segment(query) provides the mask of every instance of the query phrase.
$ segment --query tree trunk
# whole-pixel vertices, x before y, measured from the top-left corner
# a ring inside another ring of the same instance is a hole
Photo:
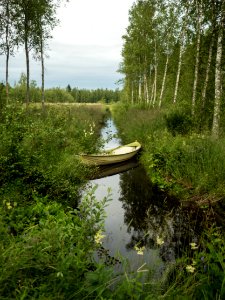
[[[209,51],[207,65],[205,79],[203,88],[202,93],[202,109],[204,109],[205,105],[206,94],[209,78],[209,74],[211,65],[212,57],[212,53],[214,42],[214,34],[213,32],[211,39]]]
[[[169,59],[169,55],[167,54],[166,62],[164,72],[162,84],[160,95],[159,102],[159,107],[161,107],[162,103],[162,99],[164,91],[166,78],[168,66]]]
[[[138,97],[139,103],[141,103],[142,95],[142,91],[141,80],[141,76],[139,77],[138,90]]]
[[[29,80],[30,76],[30,72],[29,59],[29,55],[28,42],[26,37],[25,42],[25,46],[26,62],[27,79],[26,84],[26,106],[28,107],[30,100],[30,78]]]
[[[179,86],[180,76],[181,70],[182,60],[184,49],[184,38],[186,31],[186,27],[188,12],[189,8],[187,8],[185,20],[184,21],[182,30],[180,34],[180,41],[181,39],[180,46],[180,50],[179,55],[178,66],[176,80],[175,88],[174,93],[173,103],[175,104],[177,101],[178,88]]]
[[[153,104],[153,108],[155,105],[157,94],[157,52],[156,43],[156,39],[155,41],[155,71],[154,86],[154,91]]]
[[[150,103],[149,102],[149,96],[148,87],[147,76],[145,72],[144,79],[144,83],[145,97],[146,104]]]
[[[6,30],[6,41],[5,39],[6,43],[6,104],[8,104],[9,92],[9,85],[8,80],[9,74],[8,76],[9,72],[8,73],[9,69],[9,57],[10,53],[9,42],[9,19],[10,21],[9,12],[9,4],[7,1],[6,8],[6,15],[7,19]]]
[[[9,74],[8,69],[9,71],[9,46],[7,45],[6,61],[6,104],[8,104],[9,94],[9,84],[8,79],[9,75],[7,74]]]
[[[222,52],[222,44],[223,34],[223,30],[222,25],[219,31],[217,43],[216,63],[215,74],[215,91],[214,110],[213,116],[212,135],[213,137],[218,138],[219,134],[220,116],[220,111],[222,96],[221,91],[222,93],[221,84],[221,72]]]
[[[45,100],[44,85],[45,81],[44,80],[44,61],[43,46],[43,41],[41,36],[41,66],[42,72],[41,76],[42,80],[42,84],[41,88],[42,92],[42,108],[44,111],[45,105]]]
[[[176,79],[176,83],[174,92],[174,96],[173,103],[175,104],[177,100],[178,89],[180,78],[181,69],[182,59],[184,45],[183,47],[183,41],[181,45],[180,43],[180,49],[179,56],[178,67]]]
[[[195,115],[196,97],[196,93],[198,80],[199,62],[200,49],[201,35],[201,31],[202,13],[202,3],[198,4],[197,5],[197,16],[198,20],[197,21],[197,36],[196,55],[195,69],[194,76],[193,90],[192,101],[192,113],[193,117]],[[199,6],[200,4],[200,8]]]
[[[152,86],[151,95],[150,104],[153,105],[154,94],[155,88],[155,81],[154,81]]]
[[[131,103],[134,104],[134,92],[133,81],[132,79],[131,86]]]

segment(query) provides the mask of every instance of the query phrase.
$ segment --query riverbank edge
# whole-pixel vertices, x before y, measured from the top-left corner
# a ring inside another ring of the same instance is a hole
[[[156,186],[161,190],[176,198],[180,199],[182,205],[195,205],[195,206],[203,209],[214,208],[218,211],[218,206],[223,205],[225,197],[223,190],[223,187],[221,187],[206,191],[201,190],[198,186],[194,187],[190,181],[189,182],[182,178],[177,179],[177,178],[170,175],[164,171],[161,165],[162,162],[160,157],[155,157],[155,153],[151,152],[151,148],[149,145],[154,135],[154,126],[158,131],[160,126],[162,129],[162,134],[165,145],[171,143],[171,136],[167,131],[165,127],[163,129],[162,124],[153,125],[153,133],[148,127],[151,122],[148,121],[147,125],[143,125],[144,119],[139,123],[131,117],[128,116],[132,109],[146,112],[150,116],[156,112],[140,108],[138,109],[134,107],[122,104],[110,105],[110,110],[113,118],[118,128],[119,135],[123,142],[126,143],[136,139],[142,143],[142,150],[139,156],[139,160],[143,166],[149,178],[155,186]],[[161,113],[159,123],[164,123],[163,119],[165,114]],[[129,119],[129,126],[128,131],[124,125]],[[185,139],[189,138],[185,136],[183,140],[183,145],[185,145]],[[195,135],[200,139],[203,137]],[[139,134],[142,129],[142,132],[139,136]],[[160,156],[161,153],[156,153]],[[137,114],[136,115],[136,116],[139,121]],[[149,130],[151,134],[149,136]],[[155,121],[153,117],[153,122]]]

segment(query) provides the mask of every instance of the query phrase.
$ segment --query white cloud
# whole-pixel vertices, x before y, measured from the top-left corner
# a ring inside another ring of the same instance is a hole
[[[55,28],[53,32],[53,38],[49,43],[49,58],[45,61],[46,75],[46,87],[58,86],[65,87],[69,82],[71,86],[77,86],[81,88],[115,88],[114,82],[123,76],[117,72],[121,59],[122,41],[122,37],[128,24],[128,11],[135,0],[70,0],[70,2],[58,10],[58,16],[60,20],[60,25]],[[10,59],[10,82],[12,84],[19,79],[21,73],[26,71],[24,54],[20,52],[15,57]],[[40,86],[40,63],[32,61],[31,66],[31,79],[36,80]],[[4,58],[0,56],[0,81],[4,81]]]

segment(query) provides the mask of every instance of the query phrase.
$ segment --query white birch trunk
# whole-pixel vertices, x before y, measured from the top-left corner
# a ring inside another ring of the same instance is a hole
[[[145,96],[145,100],[148,105],[149,102],[149,96],[148,87],[147,76],[145,72],[144,79],[144,86]]]
[[[6,30],[6,41],[5,39],[6,45],[6,104],[8,104],[9,92],[9,84],[8,80],[9,76],[9,57],[10,53],[9,40],[9,24],[10,20],[9,13],[9,4],[7,1],[6,8],[6,15],[7,19]]]
[[[180,41],[181,39],[180,46],[180,50],[179,54],[178,67],[176,81],[174,93],[173,103],[175,104],[177,101],[178,88],[179,86],[180,76],[181,70],[182,60],[184,49],[184,39],[186,31],[186,27],[188,12],[188,7],[187,9],[186,16],[184,22],[182,30],[180,36]]]
[[[151,94],[150,105],[153,105],[154,92],[155,88],[155,82],[154,80],[152,87]]]
[[[195,115],[196,97],[197,85],[198,81],[199,63],[200,48],[201,36],[201,31],[202,13],[202,3],[198,4],[201,6],[199,7],[197,2],[197,13],[198,17],[197,24],[197,39],[196,56],[195,68],[194,77],[193,89],[192,102],[192,113],[193,117]]]
[[[41,66],[42,74],[41,72],[42,83],[41,87],[42,93],[42,108],[44,111],[45,105],[45,95],[44,91],[45,89],[44,82],[45,84],[44,76],[45,78],[44,74],[45,76],[44,71],[44,55],[43,51],[44,51],[42,36],[41,37]]]
[[[179,59],[178,63],[178,67],[176,81],[174,93],[174,97],[173,102],[175,104],[177,100],[178,89],[180,78],[181,66],[182,62],[183,50],[184,50],[183,41],[182,44],[180,46]]]
[[[132,80],[131,87],[131,103],[134,104],[134,91],[133,82]]]
[[[210,44],[209,52],[208,57],[206,72],[204,84],[202,92],[202,109],[204,109],[205,105],[206,94],[209,78],[209,74],[211,65],[212,57],[212,53],[214,42],[214,34],[213,32]]]
[[[159,102],[159,107],[161,107],[162,103],[162,99],[164,91],[166,78],[168,66],[169,59],[169,55],[167,54],[166,62],[164,72],[162,84],[160,95]]]
[[[141,75],[139,78],[138,92],[138,96],[139,102],[141,102],[142,94],[142,90],[141,79]]]
[[[220,28],[220,29],[217,42],[217,50],[216,59],[215,78],[215,93],[214,108],[213,119],[212,132],[212,136],[216,138],[219,136],[220,113],[221,101],[222,96],[221,93],[222,89],[221,88],[221,71],[222,51],[222,46],[223,32],[223,28]]]
[[[153,107],[155,106],[157,94],[157,52],[156,43],[156,39],[155,42],[155,71],[154,86],[154,92],[153,103]]]

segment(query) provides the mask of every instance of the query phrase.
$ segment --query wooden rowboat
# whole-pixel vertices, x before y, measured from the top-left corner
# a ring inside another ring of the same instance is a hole
[[[128,160],[137,154],[141,147],[141,145],[139,142],[135,141],[135,142],[122,146],[117,147],[109,150],[107,150],[98,154],[82,154],[80,155],[81,159],[85,164],[94,165],[103,165],[114,164],[120,162],[122,162]]]

